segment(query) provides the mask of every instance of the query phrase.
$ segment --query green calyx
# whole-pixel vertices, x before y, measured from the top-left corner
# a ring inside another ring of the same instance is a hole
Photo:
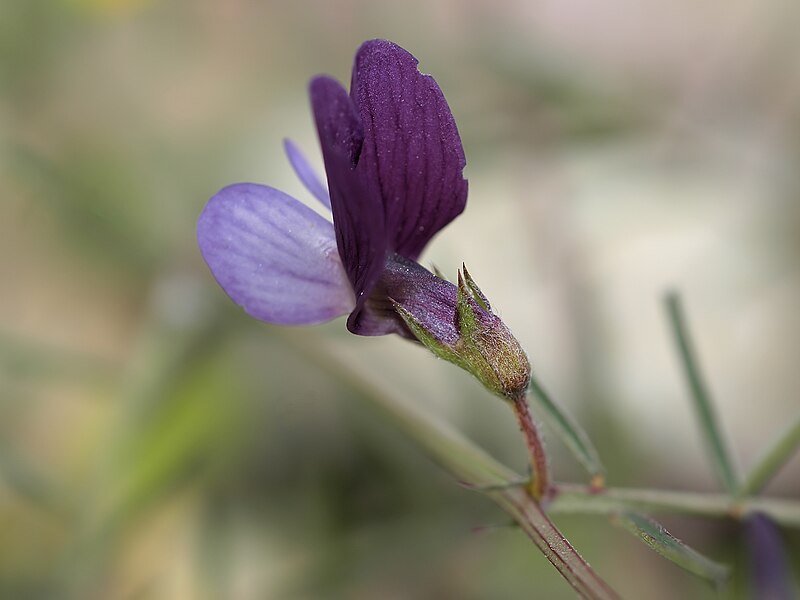
[[[463,265],[463,273],[459,271],[454,319],[458,335],[457,342],[448,344],[441,340],[408,310],[398,303],[394,303],[395,309],[418,340],[437,356],[455,364],[473,375],[492,393],[506,400],[512,400],[524,394],[530,379],[530,366],[526,354],[504,323],[492,312],[489,302]]]

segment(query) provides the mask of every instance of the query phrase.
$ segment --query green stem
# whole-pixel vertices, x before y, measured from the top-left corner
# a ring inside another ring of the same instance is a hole
[[[542,385],[532,377],[529,384],[534,410],[538,407],[545,421],[561,439],[579,462],[591,476],[593,486],[599,489],[604,487],[605,471],[598,454],[587,434],[570,415],[551,398]]]
[[[510,514],[545,556],[555,567],[580,597],[591,600],[614,600],[620,598],[579,554],[552,522],[537,501],[530,496],[527,491],[517,487],[488,493],[506,512]]]
[[[532,472],[531,483],[529,489],[534,499],[538,501],[547,495],[550,487],[550,482],[547,459],[542,440],[539,434],[538,429],[530,414],[526,398],[524,395],[512,401],[513,409],[526,443],[530,457],[530,461]]]
[[[764,455],[757,461],[748,474],[739,491],[739,496],[747,496],[759,492],[788,460],[797,449],[800,444],[800,418],[798,418],[778,439]]]
[[[758,498],[734,499],[725,494],[712,494],[661,490],[626,488],[609,488],[599,491],[588,486],[564,483],[555,484],[555,496],[553,502],[547,508],[550,513],[611,514],[624,510],[636,510],[648,512],[692,515],[719,518],[730,518],[739,519],[755,512],[765,513],[778,523],[790,527],[800,527],[800,502],[794,500],[771,498]]]
[[[722,436],[712,401],[698,364],[689,335],[681,299],[676,292],[666,294],[665,302],[668,315],[688,383],[695,408],[717,473],[725,489],[732,494],[736,493],[739,486],[738,477],[733,465],[728,447]]]

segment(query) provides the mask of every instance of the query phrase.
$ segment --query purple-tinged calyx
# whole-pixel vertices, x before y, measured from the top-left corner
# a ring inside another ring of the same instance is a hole
[[[390,301],[410,333],[437,356],[455,364],[475,376],[489,391],[511,402],[522,397],[529,383],[531,368],[525,352],[506,326],[492,311],[489,302],[463,265],[463,273],[459,270],[457,286],[441,279],[407,260],[403,267],[414,275],[387,281],[385,276],[383,280]],[[416,284],[408,285],[414,279]]]

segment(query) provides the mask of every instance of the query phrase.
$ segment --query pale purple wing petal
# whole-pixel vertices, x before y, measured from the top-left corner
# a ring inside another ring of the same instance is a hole
[[[287,138],[283,142],[285,152],[297,176],[310,193],[325,206],[330,210],[331,208],[330,198],[327,189],[322,182],[315,171],[299,148],[291,140]]]
[[[385,207],[390,249],[405,257],[416,259],[430,239],[464,209],[467,196],[467,183],[462,174],[466,161],[460,138],[450,109],[438,85],[432,77],[419,73],[416,58],[395,44],[384,40],[373,40],[364,43],[357,53],[352,74],[351,95],[364,127],[364,140],[357,167],[372,193],[381,197]]]
[[[333,227],[328,221],[300,202],[278,190],[262,185],[244,183],[227,186],[210,199],[198,220],[197,235],[201,253],[215,278],[228,295],[254,317],[268,322],[287,325],[320,323],[348,313],[353,309],[355,301],[337,251]]]
[[[310,96],[325,165],[338,247],[341,258],[356,295],[356,307],[348,320],[348,328],[355,333],[359,333],[359,315],[365,301],[380,276],[383,267],[387,246],[383,205],[380,198],[370,193],[355,169],[363,143],[363,127],[349,96],[339,83],[328,77],[323,76],[313,79],[310,85]]]

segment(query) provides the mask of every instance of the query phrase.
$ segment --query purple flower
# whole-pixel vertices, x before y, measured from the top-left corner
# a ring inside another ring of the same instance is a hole
[[[222,189],[208,203],[200,217],[197,230],[200,249],[215,278],[231,298],[253,316],[267,322],[290,325],[320,323],[348,313],[347,328],[358,335],[398,334],[422,342],[437,354],[469,370],[504,397],[518,393],[519,384],[527,385],[529,370],[524,354],[466,272],[458,287],[423,268],[415,261],[433,236],[465,209],[468,185],[462,174],[466,161],[454,118],[435,80],[418,72],[416,58],[388,40],[371,40],[360,46],[354,61],[350,94],[331,77],[319,76],[310,81],[310,96],[327,176],[328,192],[297,148],[287,140],[285,148],[292,166],[308,190],[332,212],[333,224],[293,198],[273,188],[255,184],[236,184]],[[497,384],[497,361],[485,355],[499,353],[505,362],[525,363],[510,383]]]

